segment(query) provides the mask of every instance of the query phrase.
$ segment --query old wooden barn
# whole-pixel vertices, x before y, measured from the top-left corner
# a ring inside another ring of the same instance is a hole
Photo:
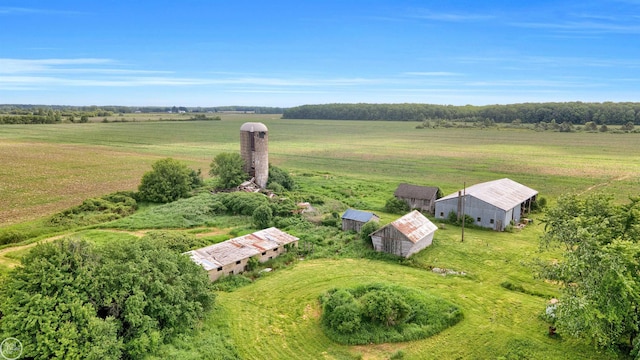
[[[415,210],[370,234],[375,251],[382,251],[400,256],[407,257],[431,245],[437,226],[418,211]]]
[[[512,221],[518,224],[525,213],[530,212],[532,204],[538,195],[537,191],[507,178],[504,178],[471,186],[437,200],[435,208],[436,218],[445,219],[452,212],[459,216],[463,213],[470,216],[474,220],[474,224],[479,226],[493,229],[497,231],[504,231],[505,227]]]
[[[347,209],[341,218],[342,220],[342,231],[355,231],[359,233],[363,225],[369,221],[373,221],[378,222],[379,218],[376,214],[369,212],[359,210],[351,209]]]
[[[435,202],[441,195],[440,189],[436,187],[421,186],[404,183],[400,183],[394,193],[395,197],[406,202],[410,209],[416,209],[433,214],[435,210]]]
[[[248,262],[251,257],[256,257],[261,262],[265,262],[280,255],[289,247],[296,246],[299,239],[274,227],[270,227],[259,231],[202,248],[186,252],[194,262],[202,266],[208,272],[210,281],[214,281],[223,275],[238,274],[244,272]]]

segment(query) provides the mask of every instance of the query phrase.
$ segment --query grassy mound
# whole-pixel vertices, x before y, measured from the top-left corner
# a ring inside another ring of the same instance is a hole
[[[332,289],[321,295],[320,300],[323,312],[321,318],[324,332],[332,340],[342,344],[357,345],[375,343],[398,342],[422,339],[433,335],[459,322],[463,317],[462,313],[458,307],[443,299],[420,290],[392,285],[376,284],[368,284],[349,289]]]

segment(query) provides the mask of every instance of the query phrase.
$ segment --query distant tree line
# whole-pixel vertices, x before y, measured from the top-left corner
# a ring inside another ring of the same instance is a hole
[[[504,105],[473,106],[469,105],[461,106],[406,103],[402,104],[340,104],[306,105],[285,109],[283,113],[283,119],[317,119],[340,120],[377,120],[400,121],[424,121],[430,119],[437,119],[474,122],[487,120],[497,123],[509,123],[516,122],[526,124],[534,124],[542,122],[566,123],[580,125],[591,122],[597,125],[622,125],[630,123],[640,124],[640,103],[634,102],[617,103],[611,102],[598,103],[567,102],[563,103],[527,103]]]
[[[118,113],[133,113],[137,112],[144,113],[148,113],[171,112],[176,113],[180,111],[197,113],[234,111],[241,112],[254,112],[260,114],[282,114],[284,109],[280,107],[242,106],[197,107],[171,106],[144,106],[140,107],[120,106],[94,106],[44,105],[18,104],[0,104],[0,114],[24,114],[36,112],[41,110],[46,111],[50,110],[65,113],[92,113],[96,116],[111,116]]]

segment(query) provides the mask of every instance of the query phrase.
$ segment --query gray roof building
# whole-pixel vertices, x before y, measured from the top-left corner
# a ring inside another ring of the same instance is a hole
[[[353,230],[357,232],[360,232],[362,225],[370,221],[379,221],[379,217],[375,214],[370,212],[352,209],[347,209],[341,218],[342,220],[342,230],[345,231]]]
[[[421,186],[404,183],[400,183],[394,193],[395,197],[404,201],[408,204],[411,209],[418,209],[433,214],[435,209],[434,205],[440,193],[440,189],[436,187]]]
[[[519,222],[523,214],[530,211],[532,203],[538,195],[537,191],[507,178],[491,181],[474,185],[436,200],[435,206],[436,218],[446,218],[452,211],[458,215],[462,213],[463,207],[465,214],[473,218],[476,225],[502,231],[511,221]]]

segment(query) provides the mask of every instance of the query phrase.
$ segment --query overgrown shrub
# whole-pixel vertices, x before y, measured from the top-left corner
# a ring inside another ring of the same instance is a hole
[[[17,243],[26,239],[27,237],[25,234],[19,231],[13,230],[8,230],[0,233],[0,245],[8,244]]]
[[[82,204],[65,210],[53,215],[48,221],[49,225],[66,227],[90,225],[118,219],[125,217],[134,213],[138,207],[133,192],[118,192],[97,198],[92,198],[84,200]]]
[[[19,334],[25,353],[31,358],[56,358],[119,359],[139,358],[154,351],[164,342],[194,326],[205,312],[212,307],[215,296],[210,290],[210,284],[205,271],[189,259],[155,243],[143,240],[133,242],[119,241],[98,248],[82,240],[62,240],[36,246],[22,260],[22,266],[16,267],[1,285],[0,298],[0,310],[4,316],[0,320],[0,329],[3,334]]]
[[[143,175],[139,188],[140,197],[146,201],[158,203],[168,203],[188,196],[190,191],[201,183],[198,179],[198,174],[179,161],[171,158],[167,158],[156,161],[152,166],[152,170]]]
[[[393,197],[387,200],[384,208],[386,212],[396,214],[403,214],[407,213],[410,209],[408,204],[404,201],[400,199]]]
[[[284,189],[289,190],[293,190],[295,187],[295,183],[292,177],[284,170],[270,164],[269,167],[269,175],[267,184],[267,188],[273,189],[275,191],[274,185],[280,185]]]
[[[164,246],[178,253],[183,253],[187,251],[203,247],[209,244],[207,240],[199,239],[193,235],[178,231],[168,231],[154,230],[146,233],[142,240],[148,240],[161,246]]]
[[[255,209],[252,215],[253,223],[256,228],[262,229],[270,227],[272,222],[273,217],[273,213],[272,208],[265,204],[261,205]]]
[[[252,280],[242,275],[228,275],[221,278],[215,281],[212,285],[212,289],[218,291],[231,292],[239,288],[247,285],[252,283]]]
[[[380,225],[376,222],[374,221],[370,221],[366,223],[361,227],[360,236],[361,240],[363,241],[365,245],[371,247],[373,246],[372,241],[370,234],[378,230]]]
[[[462,319],[462,314],[458,307],[442,299],[419,290],[384,284],[371,284],[349,289],[331,289],[319,297],[322,308],[321,322],[324,330],[328,337],[337,342],[351,345],[415,340],[433,335],[458,322]]]

